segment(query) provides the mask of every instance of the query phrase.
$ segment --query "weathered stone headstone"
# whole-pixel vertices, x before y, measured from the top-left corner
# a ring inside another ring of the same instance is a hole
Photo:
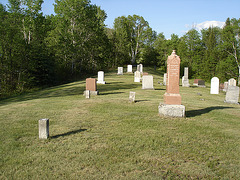
[[[150,89],[148,90],[152,89],[153,90],[154,89],[153,84],[153,76],[151,75],[145,75],[143,76],[142,77],[142,89]]]
[[[228,86],[236,86],[236,80],[233,78],[232,78],[228,80]]]
[[[139,71],[135,71],[134,76],[134,82],[140,82],[141,79],[141,75]]]
[[[118,71],[117,75],[123,75],[123,67],[118,67]]]
[[[224,83],[220,83],[219,86],[219,91],[223,91],[224,87]]]
[[[39,139],[48,139],[49,137],[49,119],[40,119],[39,122]]]
[[[85,96],[88,100],[90,97],[90,92],[91,91],[87,90],[85,92]]]
[[[97,83],[100,84],[105,84],[106,82],[104,80],[104,72],[103,71],[99,71],[98,74],[98,79]]]
[[[138,65],[140,66],[140,73],[143,73],[143,65],[142,64]]]
[[[219,94],[219,78],[215,77],[214,76],[211,80],[211,85],[210,94]]]
[[[201,79],[194,79],[194,81],[193,85],[200,87],[207,87],[205,85],[205,81]]]
[[[224,82],[224,86],[223,91],[226,92],[228,87],[228,82]]]
[[[181,97],[179,93],[179,85],[180,65],[180,58],[176,54],[174,49],[172,53],[169,57],[168,55],[167,66],[167,84],[166,91],[164,95],[164,104],[160,104],[158,108],[159,109],[159,113],[160,115],[178,117],[184,117],[185,115],[185,106],[181,105]]]
[[[135,101],[135,92],[131,92],[130,90],[129,101],[130,103],[134,103]]]
[[[87,78],[86,81],[86,90],[89,90],[90,91],[90,95],[98,95],[99,91],[98,93],[97,88],[96,79],[94,78]],[[84,95],[86,96],[86,91],[84,91]]]
[[[225,101],[227,103],[238,104],[239,98],[239,87],[237,86],[228,86],[226,94]]]
[[[140,71],[140,65],[137,65],[137,71],[141,72]]]
[[[185,87],[189,87],[190,86],[188,76],[188,67],[185,67],[184,70],[184,76],[182,78],[182,86]]]
[[[128,65],[127,68],[127,73],[132,73],[132,65]]]
[[[163,84],[165,87],[167,83],[167,73],[164,73]]]

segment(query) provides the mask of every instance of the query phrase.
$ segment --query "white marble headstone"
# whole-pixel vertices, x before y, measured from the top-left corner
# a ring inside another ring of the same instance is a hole
[[[219,94],[219,78],[215,77],[214,76],[211,80],[211,85],[210,94]]]
[[[100,84],[105,84],[106,82],[104,80],[104,72],[103,71],[99,71],[98,74],[98,79],[97,83]]]
[[[123,75],[123,67],[118,67],[118,71],[117,75]]]
[[[236,86],[236,80],[233,78],[232,78],[228,80],[228,86]]]
[[[127,71],[128,73],[132,73],[132,65],[128,65],[127,67]]]
[[[134,76],[134,82],[140,82],[141,79],[141,75],[139,71],[135,71]]]

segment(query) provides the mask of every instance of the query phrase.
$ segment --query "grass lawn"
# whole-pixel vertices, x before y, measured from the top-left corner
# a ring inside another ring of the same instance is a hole
[[[240,179],[240,105],[235,105],[224,103],[225,94],[221,92],[217,95],[210,95],[210,83],[206,88],[190,87],[180,87],[180,93],[182,97],[182,103],[186,108],[186,118],[167,118],[158,116],[158,104],[162,102],[165,91],[165,86],[161,86],[158,81],[162,82],[163,74],[150,68],[143,69],[154,76],[154,90],[141,90],[141,83],[134,83],[133,74],[116,75],[117,71],[105,74],[106,85],[98,85],[99,95],[87,99],[82,95],[85,88],[85,80],[67,84],[3,100],[0,105],[0,179]],[[38,120],[43,118],[50,118],[50,140],[38,140]],[[136,103],[130,104],[128,100],[130,90],[136,92]],[[194,80],[190,80],[191,85]]]

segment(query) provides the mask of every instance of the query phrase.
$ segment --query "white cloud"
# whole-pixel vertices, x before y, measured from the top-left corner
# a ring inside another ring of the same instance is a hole
[[[225,22],[215,21],[207,21],[197,24],[195,24],[195,28],[200,31],[200,30],[209,28],[210,27],[218,27],[223,28],[225,24]]]

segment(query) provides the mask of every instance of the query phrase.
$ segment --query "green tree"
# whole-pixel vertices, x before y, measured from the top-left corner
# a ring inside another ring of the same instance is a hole
[[[67,0],[63,1],[61,0],[56,0],[55,9],[56,16],[52,18],[54,28],[49,35],[47,40],[49,48],[53,50],[55,56],[57,67],[57,73],[60,79],[69,78],[73,76],[82,72],[95,71],[99,68],[106,66],[108,58],[108,39],[106,35],[104,26],[103,22],[106,17],[105,12],[95,5],[90,4],[89,0]]]
[[[158,34],[156,39],[154,43],[154,48],[157,53],[157,66],[160,66],[165,72],[166,68],[166,64],[168,52],[167,45],[167,41],[163,33],[159,33],[161,34]]]
[[[223,58],[218,68],[220,71],[224,72],[224,74],[228,79],[234,77],[238,77],[238,85],[240,85],[240,37],[240,19],[238,19],[238,20],[234,18],[230,20],[230,18],[228,18],[222,31],[221,38],[221,48],[223,51]]]
[[[117,56],[120,55],[121,58],[126,58],[127,60],[119,63],[128,63],[129,58],[130,60],[133,65],[136,61],[137,56],[145,44],[147,44],[152,41],[153,36],[154,33],[151,28],[150,28],[148,23],[143,17],[136,15],[130,16],[130,15],[127,17],[123,16],[116,18],[114,22],[114,26],[116,41],[116,48],[118,53]]]

